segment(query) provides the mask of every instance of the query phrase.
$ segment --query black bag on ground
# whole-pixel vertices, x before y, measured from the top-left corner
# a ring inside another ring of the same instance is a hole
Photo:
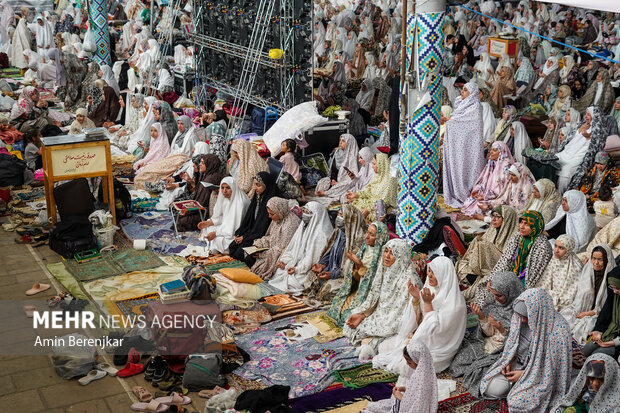
[[[24,185],[24,171],[26,168],[26,163],[12,155],[4,154],[0,154],[0,187]]]
[[[117,220],[129,218],[131,215],[131,195],[128,189],[121,182],[114,178],[114,192],[115,200],[116,216]],[[99,185],[98,200],[103,203],[103,185]]]
[[[52,228],[49,235],[49,248],[66,258],[72,258],[76,252],[92,249],[97,247],[97,239],[92,230],[92,225],[86,216],[68,216]]]
[[[90,190],[90,187],[86,178],[78,178],[62,184],[53,189],[53,193],[59,216],[64,221],[67,217],[74,216],[82,216],[87,218],[91,213],[95,211],[94,198]],[[90,225],[87,227],[90,229]]]

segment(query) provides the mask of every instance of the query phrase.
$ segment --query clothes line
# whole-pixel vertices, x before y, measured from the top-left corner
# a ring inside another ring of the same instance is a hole
[[[591,52],[587,51],[547,37],[530,31],[520,27],[516,26],[511,23],[500,20],[491,16],[486,15],[462,5],[450,2],[449,4],[452,6],[456,6],[461,7],[467,10],[482,16],[487,17],[503,24],[509,26],[544,39],[549,41],[553,43],[559,44],[564,46],[590,55],[596,58],[603,59],[607,60],[611,62],[620,64],[620,62],[614,60],[610,58],[597,55]]]

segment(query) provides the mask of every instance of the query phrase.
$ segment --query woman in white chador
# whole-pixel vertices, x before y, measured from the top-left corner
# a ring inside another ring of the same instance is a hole
[[[198,228],[202,230],[200,238],[209,241],[209,249],[210,253],[228,253],[228,247],[235,237],[235,232],[238,228],[245,213],[250,203],[250,201],[246,194],[240,190],[233,177],[226,177],[221,180],[219,194],[211,218],[198,224]]]
[[[303,207],[302,223],[297,229],[287,248],[280,258],[277,269],[269,284],[283,291],[295,293],[299,293],[310,287],[311,283],[308,274],[313,264],[317,262],[333,230],[326,208],[317,202],[310,202]]]

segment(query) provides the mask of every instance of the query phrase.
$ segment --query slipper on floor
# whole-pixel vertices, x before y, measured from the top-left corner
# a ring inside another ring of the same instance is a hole
[[[176,392],[173,392],[169,395],[171,396],[161,397],[153,400],[166,405],[186,405],[191,403],[191,398],[187,396],[184,396]]]
[[[143,371],[144,367],[142,364],[131,363],[127,363],[123,369],[119,370],[117,374],[118,376],[119,377],[124,378],[132,376],[139,374]]]
[[[128,362],[131,363],[139,363],[140,361],[141,356],[139,352],[134,348],[132,347],[129,352],[128,355]]]
[[[79,384],[83,385],[87,385],[91,383],[91,382],[102,378],[106,376],[108,374],[104,371],[95,369],[96,370],[91,370],[87,375],[83,377],[78,380]]]
[[[142,412],[148,412],[161,413],[166,412],[169,408],[169,406],[158,402],[156,400],[152,400],[147,403],[142,403],[136,402],[131,405],[131,410]]]
[[[215,395],[225,391],[227,389],[217,386],[213,389],[209,390],[201,390],[198,394],[200,397],[208,399],[214,396]]]
[[[33,314],[36,309],[36,307],[28,305],[26,306],[24,306],[23,309],[25,313],[28,318],[33,318]]]
[[[41,283],[36,283],[32,286],[33,287],[25,292],[28,296],[34,295],[47,290],[51,287],[49,284]]]
[[[96,365],[96,369],[98,369],[104,371],[109,375],[113,377],[114,377],[118,374],[118,370],[107,363],[101,363]]]
[[[152,394],[142,386],[135,386],[131,389],[136,396],[140,402],[150,402],[153,398]]]
[[[32,243],[32,239],[29,235],[25,234],[26,235],[23,235],[14,239],[15,243],[20,244],[28,244]]]

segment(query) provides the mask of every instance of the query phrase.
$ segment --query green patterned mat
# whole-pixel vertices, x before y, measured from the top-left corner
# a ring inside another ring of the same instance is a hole
[[[72,259],[65,261],[65,265],[68,271],[79,281],[88,281],[120,275],[126,273],[137,271],[144,271],[166,265],[155,253],[150,250],[145,250],[141,251],[132,249],[124,249],[109,253],[104,253],[101,258],[79,263]]]
[[[398,378],[398,375],[392,373],[381,369],[372,368],[372,363],[367,363],[346,369],[336,370],[333,373],[336,381],[342,382],[344,387],[361,388],[374,383],[380,383],[378,382],[389,383],[396,382]]]
[[[235,260],[223,263],[203,264],[205,270],[212,271],[216,272],[217,271],[224,268],[242,268],[247,267],[245,263],[241,261]]]

